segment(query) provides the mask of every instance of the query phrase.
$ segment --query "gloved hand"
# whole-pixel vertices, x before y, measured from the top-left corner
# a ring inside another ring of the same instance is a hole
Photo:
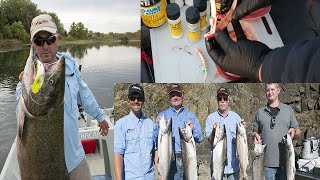
[[[234,20],[239,20],[253,12],[258,9],[271,5],[272,1],[273,0],[243,0],[238,6],[233,13],[232,18]]]
[[[262,43],[257,41],[253,41],[247,40],[241,27],[239,21],[232,21],[233,26],[238,40],[238,42],[234,42],[230,37],[227,31],[216,31],[215,36],[209,39],[205,39],[206,47],[209,55],[216,64],[221,67],[224,71],[248,78],[250,79],[259,80],[259,70],[263,62],[265,56],[271,51],[269,47]],[[211,27],[207,28],[207,32],[211,29],[209,28]]]

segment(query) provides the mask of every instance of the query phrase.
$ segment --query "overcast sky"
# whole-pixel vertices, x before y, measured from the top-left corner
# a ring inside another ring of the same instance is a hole
[[[135,0],[54,0],[50,1],[46,0],[30,0],[39,6],[37,8],[43,11],[55,12],[58,16],[63,24],[65,29],[69,31],[72,22],[81,22],[90,30],[97,32],[107,33],[112,32],[116,32],[120,33],[127,32],[136,32],[140,27],[140,3]]]

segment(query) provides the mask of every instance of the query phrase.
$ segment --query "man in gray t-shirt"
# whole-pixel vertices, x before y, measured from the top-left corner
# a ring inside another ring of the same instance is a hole
[[[282,152],[283,145],[281,143],[282,137],[289,133],[292,138],[295,136],[299,136],[300,134],[299,126],[295,116],[294,112],[291,107],[280,102],[278,96],[280,92],[280,89],[277,83],[270,84],[266,84],[265,90],[268,101],[267,105],[261,108],[256,112],[255,119],[253,125],[253,130],[252,137],[255,144],[262,142],[264,144],[266,144],[265,159],[265,180],[286,179],[284,165],[285,160],[282,158],[285,158]]]

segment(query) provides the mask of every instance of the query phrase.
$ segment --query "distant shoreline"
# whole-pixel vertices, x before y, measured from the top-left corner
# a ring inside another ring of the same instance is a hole
[[[6,52],[19,50],[24,49],[30,46],[30,44],[25,44],[20,41],[16,40],[0,40],[0,53]],[[59,43],[61,45],[59,46],[71,45],[75,45],[90,44],[107,43],[107,42],[114,43],[120,43],[124,41],[119,40],[111,41],[111,42],[107,40],[71,40],[67,40],[61,39]],[[142,40],[128,40],[128,42],[139,42]]]

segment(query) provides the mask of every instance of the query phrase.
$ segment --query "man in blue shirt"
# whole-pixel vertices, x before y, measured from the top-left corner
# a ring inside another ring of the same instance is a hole
[[[109,126],[107,122],[104,118],[103,110],[99,108],[99,105],[87,85],[82,79],[76,61],[67,54],[58,52],[59,41],[57,27],[52,17],[46,14],[43,14],[36,17],[32,20],[30,31],[32,48],[35,48],[35,52],[40,58],[46,69],[52,68],[58,61],[61,56],[65,56],[66,68],[65,90],[64,95],[64,148],[66,164],[70,177],[70,179],[85,180],[92,179],[90,171],[86,160],[84,151],[79,136],[79,124],[78,119],[79,113],[77,103],[78,96],[80,98],[85,111],[95,118],[99,122],[100,128],[100,134],[104,136],[107,135]],[[19,82],[16,91],[18,103],[19,102],[21,91],[21,83]],[[22,72],[19,77],[20,81],[21,79]]]
[[[236,156],[236,125],[240,123],[245,124],[244,120],[241,120],[240,116],[236,113],[230,110],[229,109],[229,91],[225,88],[220,88],[217,92],[218,111],[212,113],[207,117],[206,122],[206,137],[212,146],[215,134],[215,129],[218,125],[220,126],[225,125],[226,134],[227,142],[227,162],[224,171],[225,177],[229,180],[239,180],[239,171],[240,171],[238,158]],[[211,168],[211,174],[213,173],[212,166],[212,162],[210,164]],[[213,148],[211,145],[211,150]],[[212,158],[211,156],[211,162]],[[213,157],[212,153],[211,154]]]
[[[181,87],[177,84],[173,84],[169,90],[169,97],[171,105],[168,109],[162,112],[157,116],[157,121],[163,115],[166,120],[172,118],[172,130],[173,146],[173,150],[175,154],[175,160],[171,164],[169,175],[169,179],[182,180],[184,175],[183,167],[182,162],[182,151],[180,143],[180,139],[179,128],[184,128],[187,123],[190,127],[191,125],[193,135],[196,143],[201,143],[203,138],[202,136],[201,127],[197,117],[191,112],[182,105],[183,101],[183,95]],[[156,129],[155,134],[157,140],[158,134],[159,126],[160,125],[156,124]]]
[[[138,180],[150,180],[155,179],[153,164],[155,155],[155,140],[153,136],[155,125],[153,121],[143,115],[142,110],[145,98],[144,97],[144,91],[142,87],[138,84],[134,84],[130,86],[128,96],[128,102],[131,109],[130,114],[118,120],[115,125],[114,132],[114,159],[115,175],[117,180],[137,179]]]

